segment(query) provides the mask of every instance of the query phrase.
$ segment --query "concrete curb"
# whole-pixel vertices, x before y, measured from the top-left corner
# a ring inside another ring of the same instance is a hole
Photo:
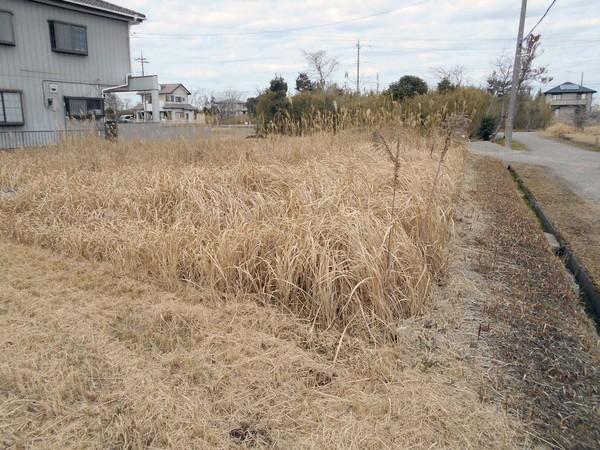
[[[513,167],[509,164],[507,168],[532,208],[536,215],[540,220],[544,231],[554,236],[560,245],[557,254],[560,256],[568,270],[572,273],[588,306],[594,314],[594,319],[600,328],[600,295],[593,280],[583,265],[576,256],[568,243],[561,234],[545,213],[542,207],[531,192],[527,187],[522,179]]]

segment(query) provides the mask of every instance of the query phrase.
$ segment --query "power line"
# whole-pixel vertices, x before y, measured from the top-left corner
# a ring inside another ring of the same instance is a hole
[[[477,54],[496,54],[498,49],[490,48],[480,48],[476,49],[462,48],[411,47],[399,47],[401,48],[380,49],[370,50],[368,54],[372,57],[380,57],[400,55],[406,53],[414,53],[419,52],[436,54],[434,53],[454,53],[458,54],[462,53]],[[280,62],[284,54],[278,54],[272,56],[249,58],[213,59],[208,59],[196,57],[187,58],[183,60],[169,60],[169,64],[187,64],[210,63],[220,64],[241,63],[248,63],[264,61]],[[342,47],[326,49],[327,53],[344,54],[343,58],[350,62],[350,52],[356,52],[349,47],[347,48]],[[573,59],[560,59],[564,63],[581,63],[599,60],[600,56],[595,58]],[[285,53],[285,58],[292,58],[299,55],[295,53]],[[365,47],[361,39],[361,50]],[[361,54],[361,62],[370,62],[367,60],[363,60]],[[554,70],[556,73],[559,69]],[[356,57],[352,60],[356,61]]]
[[[193,33],[189,34],[167,33],[159,33],[143,32],[139,33],[134,31],[133,35],[167,36],[192,37],[211,37],[234,36],[241,36],[267,34],[293,32],[326,27],[358,21],[364,20],[385,15],[391,14],[398,11],[430,2],[432,0],[421,0],[416,2],[396,8],[379,12],[369,15],[331,22],[321,24],[298,27],[286,28],[270,30],[252,31],[244,31],[225,33]]]
[[[554,5],[556,4],[557,0],[553,0],[548,7],[544,13],[538,21],[525,37],[524,36],[523,40],[526,40],[541,23],[545,18],[548,14]]]

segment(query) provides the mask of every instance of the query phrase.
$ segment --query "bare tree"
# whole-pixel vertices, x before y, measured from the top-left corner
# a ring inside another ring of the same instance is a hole
[[[504,122],[506,105],[506,95],[510,92],[510,88],[512,83],[512,76],[513,62],[511,58],[505,55],[501,55],[494,63],[492,72],[488,77],[486,90],[492,95],[492,99],[488,108],[487,113],[489,114],[497,98],[500,103],[500,111],[496,131],[497,133]]]
[[[235,102],[241,101],[242,97],[242,92],[236,90],[231,88],[228,88],[223,92],[225,100],[232,103]]]
[[[126,97],[125,96],[122,100],[123,111],[124,110],[129,110],[131,107],[132,101],[130,98]]]
[[[105,110],[108,115],[113,117],[117,117],[118,113],[123,109],[123,103],[119,97],[114,93],[107,93],[104,98],[104,102]]]
[[[509,92],[511,84],[513,62],[511,58],[505,55],[501,55],[493,64],[493,68],[492,72],[487,79],[487,91],[494,96],[502,98]]]
[[[544,66],[535,67],[534,63],[537,57],[541,55],[541,52],[538,52],[541,41],[541,34],[531,34],[526,39],[523,46],[521,62],[521,70],[519,80],[518,90],[529,89],[528,82],[533,81],[538,81],[543,84],[549,83],[553,78],[548,75],[548,68]]]
[[[304,55],[309,67],[311,74],[316,80],[318,87],[324,89],[331,75],[339,65],[339,63],[336,58],[328,56],[326,51],[322,50],[311,52],[303,51]]]
[[[521,60],[521,70],[518,82],[517,91],[519,95],[525,94],[529,95],[531,90],[530,82],[535,81],[545,84],[553,80],[548,74],[548,68],[544,66],[535,66],[535,60],[540,55],[539,48],[541,41],[541,34],[533,34],[524,39]],[[500,115],[498,123],[498,130],[501,127],[505,118],[506,101],[512,85],[512,81],[513,59],[505,55],[501,55],[494,63],[492,73],[488,76],[486,89],[493,97],[487,112],[489,112],[497,98],[500,102]]]
[[[545,84],[552,81],[552,77],[548,76],[548,68],[544,66],[534,66],[536,58],[542,53],[538,52],[540,43],[541,35],[529,35],[524,43],[522,52],[521,63],[521,69],[517,89],[520,94],[530,89],[529,82],[536,81]],[[501,55],[494,64],[492,73],[488,76],[487,83],[487,91],[498,97],[502,97],[510,91],[512,83],[512,74],[513,60],[505,55]]]
[[[449,68],[445,68],[441,66],[438,66],[431,68],[431,73],[439,80],[437,81],[447,80],[451,83],[456,87],[460,87],[466,84],[467,80],[466,72],[466,68],[461,65],[456,65]]]
[[[197,88],[192,91],[190,98],[190,104],[196,107],[201,108],[207,106],[210,102],[210,97],[205,89]]]

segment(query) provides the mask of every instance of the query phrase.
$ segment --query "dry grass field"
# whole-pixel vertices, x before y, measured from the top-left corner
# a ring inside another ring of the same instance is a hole
[[[560,261],[552,255],[538,225],[499,162],[466,157],[463,143],[402,128],[377,137],[358,131],[298,137],[120,144],[92,141],[39,150],[0,153],[0,406],[0,448],[273,448],[277,449],[420,448],[592,448],[598,441],[598,337],[572,291]]]
[[[514,448],[531,443],[522,426],[486,394],[476,318],[469,304],[479,291],[456,269],[449,285],[439,286],[449,269],[448,246],[465,159],[463,145],[453,142],[444,152],[444,139],[426,140],[411,130],[402,130],[398,147],[390,133],[385,139],[398,163],[393,165],[385,148],[363,133],[287,138],[124,145],[96,141],[51,149],[0,154],[0,351],[0,447],[7,448],[433,448]]]
[[[588,126],[583,129],[562,123],[558,123],[549,127],[545,130],[545,134],[556,139],[563,139],[587,149],[596,151],[600,151],[600,126]]]
[[[394,166],[382,144],[376,149],[369,134],[350,133],[297,138],[273,137],[268,139],[185,141],[175,143],[117,144],[92,141],[39,151],[0,154],[0,186],[17,192],[0,203],[0,232],[18,242],[38,245],[64,254],[113,263],[121,273],[150,279],[170,288],[184,281],[220,298],[230,294],[243,295],[281,307],[320,326],[360,326],[367,329],[424,311],[431,285],[443,275],[455,196],[464,162],[464,147],[456,143],[445,149],[441,137],[437,148],[411,130],[402,130],[398,146],[388,137],[394,152],[399,151],[397,182],[394,181]]]
[[[193,288],[170,291],[114,273],[113,266],[63,257],[48,250],[11,243],[0,243],[0,362],[0,447],[8,449],[171,448],[379,449],[384,448],[515,448],[530,442],[522,426],[486,394],[490,389],[482,387],[486,373],[478,364],[479,349],[471,345],[476,336],[477,325],[460,305],[465,293],[464,287],[436,297],[441,307],[419,318],[404,320],[393,339],[376,344],[362,336],[347,332],[340,346],[341,331],[317,329],[280,309],[235,296],[222,301],[212,300]]]

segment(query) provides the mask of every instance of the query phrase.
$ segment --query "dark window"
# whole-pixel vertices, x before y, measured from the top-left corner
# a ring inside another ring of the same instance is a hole
[[[0,10],[0,45],[15,45],[14,35],[13,20],[13,16],[12,12]]]
[[[22,92],[18,91],[0,91],[0,126],[22,125],[24,124],[22,100]]]
[[[67,117],[78,119],[97,119],[104,116],[104,106],[102,98],[92,98],[70,97],[65,97],[65,113]]]
[[[58,52],[86,55],[88,54],[87,39],[87,29],[83,26],[53,21],[49,21],[51,45],[53,51]]]

